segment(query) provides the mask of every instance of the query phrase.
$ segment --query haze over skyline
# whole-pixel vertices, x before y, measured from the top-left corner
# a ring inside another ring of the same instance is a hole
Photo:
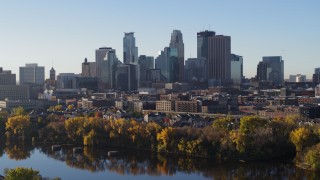
[[[222,1],[205,0],[191,1],[171,1],[167,0],[157,1],[144,0],[134,1],[125,0],[111,1],[95,0],[41,1],[37,0],[25,1],[12,0],[10,1],[1,1],[0,14],[1,18],[0,23],[0,52],[1,66],[6,70],[12,70],[19,78],[19,67],[29,63],[36,63],[40,66],[45,66],[45,74],[47,78],[52,65],[59,74],[68,72],[81,73],[81,64],[86,56],[90,62],[95,61],[95,49],[102,47],[111,47],[116,50],[118,58],[122,61],[123,50],[122,45],[124,32],[135,32],[136,44],[139,49],[139,55],[145,55],[157,57],[159,51],[169,45],[171,32],[175,29],[182,31],[185,48],[185,59],[197,56],[197,47],[196,32],[209,29],[223,35],[231,36],[231,52],[244,57],[244,75],[249,78],[256,75],[257,64],[262,60],[262,56],[282,56],[284,61],[285,79],[291,74],[306,74],[308,79],[310,79],[315,67],[320,67],[319,59],[320,55],[320,28],[319,13],[320,1],[314,0],[305,1],[291,0],[251,1],[247,0],[239,1],[234,0]]]

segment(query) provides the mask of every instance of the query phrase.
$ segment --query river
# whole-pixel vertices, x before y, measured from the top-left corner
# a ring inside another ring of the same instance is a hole
[[[82,153],[74,153],[71,146],[63,146],[61,150],[53,151],[50,146],[30,146],[17,144],[15,145],[9,145],[0,148],[0,174],[2,174],[5,168],[25,167],[32,168],[39,171],[42,176],[51,178],[58,177],[68,180],[74,179],[81,180],[118,179],[116,180],[129,179],[181,179],[185,180],[204,179],[320,179],[320,176],[313,172],[296,168],[293,164],[284,162],[229,162],[219,163],[211,159],[197,158],[190,158],[173,156],[169,156],[141,151],[123,150],[109,156],[108,152],[116,149],[98,148],[99,149],[84,148]]]

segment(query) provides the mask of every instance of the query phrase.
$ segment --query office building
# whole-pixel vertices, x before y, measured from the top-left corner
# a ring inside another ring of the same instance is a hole
[[[177,77],[173,77],[173,81],[176,82],[183,82],[184,78],[184,46],[182,34],[180,30],[173,30],[172,35],[171,33],[171,38],[170,42],[169,47],[173,49],[173,48],[176,49],[177,53],[177,63],[172,63],[174,71],[174,74],[177,74]]]
[[[57,77],[57,89],[73,89],[73,79],[77,77],[81,77],[80,76],[79,74],[69,73],[60,73]]]
[[[230,83],[231,75],[231,67],[230,63],[231,59],[231,37],[229,36],[217,35],[208,38],[208,72],[209,86],[224,86],[229,84]]]
[[[16,85],[16,74],[12,74],[10,70],[3,70],[2,66],[1,68],[0,66],[0,85]]]
[[[283,61],[281,56],[266,56],[265,58],[264,56],[261,62],[259,62],[257,69],[257,80],[260,81],[269,81],[275,86],[282,86],[284,81],[284,61]]]
[[[138,89],[139,79],[138,77],[139,73],[139,65],[131,64],[121,64],[117,66],[116,77],[115,81],[116,83],[116,88],[117,90],[126,91],[135,91]]]
[[[178,53],[176,48],[165,47],[163,51],[160,52],[158,57],[155,60],[155,68],[161,70],[161,76],[164,81],[167,82],[171,83],[172,82],[178,82],[180,77],[179,71],[179,66]]]
[[[99,80],[101,80],[102,74],[103,70],[104,72],[102,64],[105,59],[108,52],[113,50],[112,48],[108,47],[102,47],[98,49],[96,49],[95,54],[96,62],[95,60],[96,64],[96,78],[97,76]]]
[[[144,55],[140,55],[142,56],[139,56],[139,60],[140,72],[140,81],[146,81],[147,79],[147,71],[151,69],[154,69],[154,57]]]
[[[314,75],[313,73],[312,79],[314,84],[319,84],[320,82],[320,68],[315,68]]]
[[[136,47],[135,42],[134,32],[130,32],[128,33],[124,33],[125,35],[123,39],[123,63],[126,64],[138,64],[138,47]]]
[[[306,82],[306,75],[296,74],[298,75],[290,75],[289,78],[289,82]]]
[[[38,64],[37,63],[34,63],[30,64],[26,64],[25,67],[20,67],[19,70],[20,80],[19,78],[20,84],[29,84],[33,83],[36,84],[40,84],[44,83],[45,79],[45,68],[42,66],[38,66]]]
[[[161,70],[159,69],[149,69],[148,71],[147,69],[146,75],[147,79],[145,80],[152,82],[152,83],[156,83],[161,81]]]
[[[120,64],[121,64],[116,55],[116,50],[109,47],[104,47],[106,48],[99,48],[96,52],[96,74],[98,78],[99,82],[99,91],[104,91],[107,89],[112,89],[114,88],[115,76],[116,69],[119,63]]]
[[[50,79],[51,81],[55,81],[56,79],[56,72],[54,68],[52,67],[50,71]]]
[[[13,100],[26,100],[30,99],[30,95],[29,86],[27,85],[0,85],[0,100],[6,100],[4,99]]]
[[[191,83],[189,82],[198,83],[207,83],[207,60],[204,58],[189,58],[186,60],[185,69],[185,81]]]
[[[213,37],[215,36],[215,32],[214,31],[210,31],[206,30],[207,31],[198,32],[197,35],[197,58],[203,58],[207,59],[208,57],[208,39],[209,37]]]
[[[82,70],[81,77],[97,77],[96,68],[96,62],[88,62],[87,58],[85,58],[84,62],[82,64]]]
[[[233,54],[231,54],[231,80],[232,78],[233,85],[237,86],[241,85],[242,80],[243,76],[243,60],[242,56],[237,55]]]

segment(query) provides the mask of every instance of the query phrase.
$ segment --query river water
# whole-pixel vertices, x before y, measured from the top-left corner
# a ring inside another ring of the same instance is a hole
[[[72,147],[64,146],[60,151],[53,151],[50,146],[41,146],[11,145],[8,147],[0,148],[0,174],[2,174],[5,168],[25,167],[32,168],[39,171],[42,176],[51,178],[58,177],[69,180],[77,179],[80,180],[118,179],[116,180],[129,179],[181,179],[185,180],[204,179],[320,179],[320,176],[314,172],[304,170],[297,168],[291,163],[279,162],[228,162],[220,163],[210,159],[169,156],[141,151],[123,150],[109,156],[108,152],[115,149],[98,148],[94,150],[89,148],[84,148],[82,153],[74,153]]]

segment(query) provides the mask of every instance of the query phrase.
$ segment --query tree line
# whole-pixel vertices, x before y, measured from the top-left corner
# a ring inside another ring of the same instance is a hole
[[[223,160],[232,159],[249,160],[290,159],[294,158],[296,163],[303,168],[313,169],[319,171],[320,169],[320,126],[316,124],[305,123],[297,116],[289,116],[285,118],[279,118],[267,119],[256,116],[245,116],[238,120],[233,119],[228,116],[217,119],[209,126],[202,128],[196,128],[186,127],[178,128],[161,126],[154,122],[138,122],[134,120],[122,119],[111,120],[103,119],[99,113],[92,116],[86,116],[70,118],[65,120],[56,115],[50,115],[33,119],[21,108],[13,109],[11,114],[1,112],[0,117],[0,134],[7,139],[30,140],[33,136],[38,142],[50,144],[73,144],[91,147],[102,146],[128,148],[149,150],[159,152],[176,154],[185,156],[214,158]]]

